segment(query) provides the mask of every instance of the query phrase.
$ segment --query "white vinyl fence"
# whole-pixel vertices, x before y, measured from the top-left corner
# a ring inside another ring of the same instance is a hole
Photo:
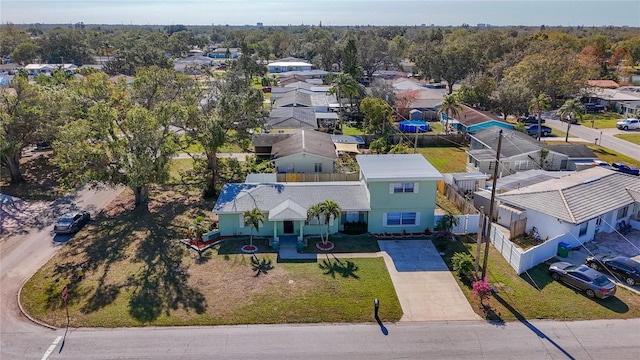
[[[499,231],[495,226],[492,226],[490,239],[493,244],[506,260],[516,271],[519,274],[555,256],[557,252],[559,243],[562,242],[570,243],[571,235],[568,233],[548,240],[527,250],[523,250],[516,246],[508,238],[508,236]]]
[[[459,235],[474,233],[478,233],[480,216],[479,214],[467,214],[465,215],[456,215],[459,221],[458,225],[453,228],[452,231],[454,234]],[[438,221],[445,215],[434,215],[434,229]]]

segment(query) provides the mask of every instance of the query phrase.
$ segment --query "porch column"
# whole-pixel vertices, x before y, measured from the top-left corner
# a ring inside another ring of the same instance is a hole
[[[273,234],[274,241],[273,239],[274,244],[280,243],[277,235],[278,221],[274,221]]]
[[[304,225],[305,221],[301,220],[300,221],[300,234],[298,240],[300,242],[302,242],[304,238],[303,233]]]

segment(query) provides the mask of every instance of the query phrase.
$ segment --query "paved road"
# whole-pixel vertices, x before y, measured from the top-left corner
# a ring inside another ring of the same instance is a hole
[[[71,330],[65,335],[64,329],[48,333],[40,332],[19,338],[12,336],[9,351],[4,353],[3,359],[242,359],[457,359],[638,359],[640,319],[584,322],[553,322],[541,321],[508,323],[504,325],[494,325],[478,321],[381,324],[374,323],[353,325],[323,324],[319,325],[187,327],[159,328],[88,329]]]
[[[70,236],[53,236],[52,230],[54,221],[62,214],[72,209],[79,208],[88,210],[94,215],[115,198],[123,189],[118,189],[82,190],[73,195],[66,196],[51,203],[40,213],[36,217],[37,223],[29,222],[23,225],[30,227],[31,231],[0,239],[0,359],[13,359],[15,355],[27,350],[36,345],[28,341],[33,337],[45,334],[48,338],[51,332],[29,322],[19,311],[17,300],[18,292],[23,283],[38,269],[47,262]],[[14,347],[13,340],[22,338],[26,339],[18,348]],[[8,353],[13,355],[4,357]]]
[[[613,136],[614,131],[610,131],[610,129],[590,129],[589,125],[587,121],[584,125],[572,125],[570,129],[570,136],[581,138],[594,144],[598,138],[598,144],[604,147],[615,151],[635,159],[640,159],[640,146]],[[545,120],[545,124],[552,127],[564,131],[566,134],[567,124],[558,120],[546,117]]]

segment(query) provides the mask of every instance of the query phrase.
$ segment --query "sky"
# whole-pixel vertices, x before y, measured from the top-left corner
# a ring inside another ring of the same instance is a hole
[[[476,0],[240,0],[81,0],[0,0],[0,21],[4,23],[27,24],[31,23],[62,24],[82,22],[86,24],[189,25],[255,25],[260,21],[266,26],[289,25],[317,25],[321,23],[327,26],[358,25],[432,25],[441,26],[469,24],[474,26],[480,23],[502,26],[513,25],[540,26],[621,26],[640,27],[640,0],[563,0],[549,1],[527,0],[504,0],[498,1]]]

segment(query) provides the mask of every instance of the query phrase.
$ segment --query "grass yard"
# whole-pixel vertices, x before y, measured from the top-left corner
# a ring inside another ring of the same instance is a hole
[[[466,172],[466,165],[467,161],[466,148],[460,147],[424,147],[418,148],[418,152],[424,156],[440,173],[449,173]]]
[[[462,280],[454,274],[455,278],[473,308],[481,317],[496,321],[508,321],[532,319],[579,320],[640,318],[640,295],[619,287],[615,297],[603,300],[591,299],[558,282],[553,281],[547,273],[548,265],[540,264],[519,276],[492,245],[489,252],[487,277],[490,285],[497,290],[497,294],[486,300],[484,306],[480,304],[479,299],[473,295],[469,280]],[[456,252],[469,252],[475,259],[476,249],[476,237],[462,237],[460,241],[436,241],[436,247],[445,253],[444,259],[451,270],[451,256]],[[484,254],[484,244],[481,249],[481,254]]]
[[[619,153],[615,151],[596,145],[591,144],[586,146],[591,149],[596,155],[599,159],[605,161],[609,163],[616,162],[622,162],[628,164],[629,166],[640,167],[640,159],[635,159]]]
[[[640,145],[640,133],[638,132],[636,133],[619,134],[614,136],[624,140],[635,144]]]
[[[242,254],[239,250],[249,239],[229,241],[219,248],[207,250],[201,257],[179,243],[192,219],[199,215],[210,217],[211,204],[195,194],[154,191],[149,205],[150,213],[138,213],[131,209],[132,194],[127,192],[73,238],[41,269],[25,284],[21,299],[27,311],[36,318],[53,325],[64,326],[66,322],[64,305],[60,298],[60,291],[65,284],[69,284],[69,311],[72,327],[95,327],[248,324],[344,322],[373,322],[372,301],[377,297],[386,305],[382,321],[398,321],[402,311],[383,258],[334,259],[329,257],[324,261],[281,263],[263,240],[254,242],[264,253],[257,254],[259,264],[252,264],[250,255]],[[73,281],[75,268],[83,266],[85,277],[79,281]],[[338,247],[343,245],[343,239],[332,239]]]
[[[620,121],[623,117],[619,114],[612,112],[607,112],[605,113],[594,113],[596,114],[589,113],[583,115],[581,125],[586,127],[599,129],[608,128],[616,128],[616,122]]]

